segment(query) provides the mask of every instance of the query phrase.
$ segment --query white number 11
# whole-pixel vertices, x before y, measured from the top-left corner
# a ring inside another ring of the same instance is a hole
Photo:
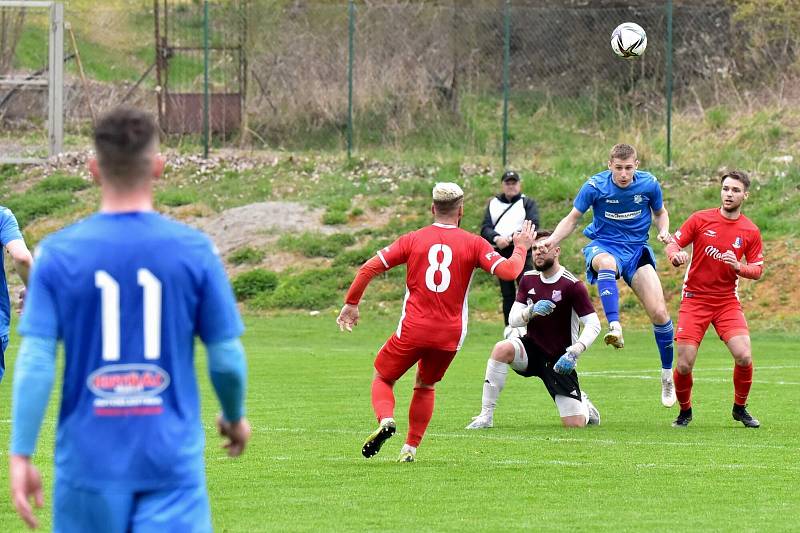
[[[105,271],[101,270],[95,272],[95,286],[101,290],[102,328],[102,359],[108,361],[116,361],[120,359],[120,324],[119,283]],[[149,270],[142,268],[137,270],[137,282],[144,290],[143,303],[144,357],[151,360],[160,358],[161,310],[162,290],[162,284]]]

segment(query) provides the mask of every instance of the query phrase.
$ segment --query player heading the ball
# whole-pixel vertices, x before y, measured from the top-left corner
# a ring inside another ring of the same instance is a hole
[[[553,233],[543,244],[546,249],[556,246],[575,230],[583,214],[591,207],[593,214],[592,222],[582,231],[591,241],[582,249],[585,257],[587,279],[592,284],[596,284],[609,327],[604,339],[605,343],[619,349],[624,345],[619,309],[619,296],[617,281],[620,277],[630,286],[643,306],[653,325],[653,330],[661,361],[661,402],[666,407],[672,407],[676,401],[672,374],[673,350],[673,325],[666,308],[662,287],[655,266],[655,254],[648,244],[649,230],[654,219],[658,235],[658,240],[666,244],[669,240],[669,217],[662,198],[662,190],[655,176],[649,172],[638,170],[639,162],[635,148],[627,144],[616,144],[610,151],[607,169],[592,176],[584,183],[574,201],[572,210],[559,223]]]

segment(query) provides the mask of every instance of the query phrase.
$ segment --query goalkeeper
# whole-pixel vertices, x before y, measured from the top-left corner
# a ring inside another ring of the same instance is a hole
[[[564,427],[582,427],[601,423],[599,412],[581,389],[575,369],[580,356],[591,344],[600,332],[600,322],[583,283],[559,263],[560,247],[553,247],[548,251],[542,244],[550,232],[540,231],[532,248],[535,270],[523,273],[509,322],[513,328],[527,325],[527,333],[522,337],[500,341],[495,346],[487,363],[480,414],[473,419],[466,429],[481,429],[493,427],[493,416],[498,398],[505,384],[509,367],[523,377],[535,376],[541,379],[557,406]],[[584,327],[578,337],[580,323]]]

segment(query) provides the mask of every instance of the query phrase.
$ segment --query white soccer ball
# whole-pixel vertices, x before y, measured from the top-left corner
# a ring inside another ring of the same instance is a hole
[[[615,54],[625,59],[631,59],[641,56],[645,51],[647,44],[647,38],[646,33],[642,27],[635,23],[630,22],[626,22],[616,27],[612,33],[611,40],[611,47]]]

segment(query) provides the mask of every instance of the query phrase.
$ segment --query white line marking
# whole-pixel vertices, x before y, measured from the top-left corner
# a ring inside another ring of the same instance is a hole
[[[536,436],[492,434],[474,431],[468,432],[465,429],[465,433],[451,433],[429,432],[425,435],[443,438],[463,438],[510,442],[530,442],[534,441],[595,444],[611,446],[628,446],[632,445],[653,446],[702,447],[740,449],[744,448],[763,449],[796,450],[795,444],[787,445],[735,443],[727,443],[700,441],[668,441],[656,440],[652,441],[632,440],[599,439],[551,436],[541,437]],[[346,429],[315,429],[276,427],[262,426],[257,430],[268,432],[337,434],[364,437],[366,432]]]

